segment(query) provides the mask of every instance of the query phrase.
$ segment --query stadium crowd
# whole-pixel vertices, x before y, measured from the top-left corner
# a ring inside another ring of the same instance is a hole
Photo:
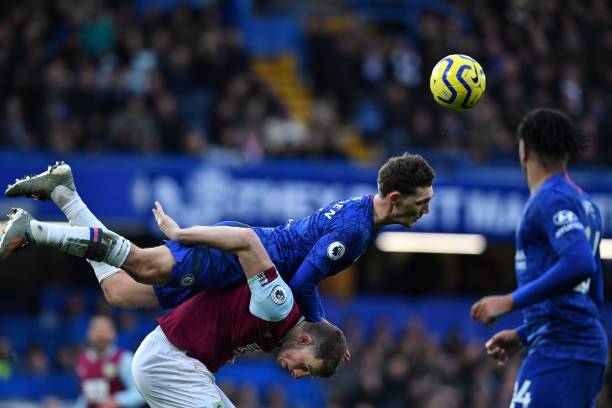
[[[514,129],[522,113],[536,105],[559,106],[577,118],[580,129],[594,141],[585,158],[589,162],[611,162],[612,145],[609,141],[612,79],[607,66],[612,54],[611,6],[604,0],[582,2],[560,1],[497,1],[491,2],[451,1],[443,10],[422,12],[415,28],[400,24],[377,24],[361,18],[329,19],[317,17],[305,20],[302,79],[314,92],[314,106],[304,134],[282,136],[292,148],[281,149],[271,119],[295,123],[282,101],[255,75],[239,29],[223,25],[219,4],[208,1],[200,11],[182,6],[164,14],[150,8],[137,13],[128,2],[112,1],[34,0],[26,2],[4,2],[0,24],[0,100],[3,106],[0,141],[3,146],[21,150],[44,149],[58,152],[93,151],[179,152],[197,155],[221,151],[252,159],[276,156],[355,157],[356,143],[366,148],[365,158],[373,158],[409,148],[433,148],[463,154],[475,161],[515,157]],[[453,51],[471,55],[481,62],[487,75],[487,93],[477,109],[461,115],[438,108],[428,92],[428,74],[437,60]],[[351,13],[339,6],[337,12]]]

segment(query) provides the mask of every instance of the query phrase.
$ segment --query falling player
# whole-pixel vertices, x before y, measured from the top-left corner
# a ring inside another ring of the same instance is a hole
[[[135,353],[132,372],[136,385],[151,408],[164,408],[235,407],[216,385],[212,374],[240,353],[258,351],[268,352],[280,347],[276,361],[295,378],[311,376],[330,377],[347,351],[346,340],[339,329],[326,322],[315,323],[304,320],[288,286],[278,274],[259,238],[252,230],[226,227],[207,227],[180,229],[172,219],[161,212],[160,205],[154,211],[158,223],[164,234],[184,237],[186,243],[210,245],[235,254],[245,274],[246,282],[232,287],[201,292],[192,297],[158,320],[159,326],[148,335]]]
[[[14,250],[15,238],[21,246],[28,242],[59,247],[78,256],[83,256],[106,263],[93,262],[94,269],[109,302],[120,307],[162,306],[170,309],[201,290],[228,286],[244,280],[243,271],[234,255],[203,246],[187,246],[172,240],[157,248],[141,249],[124,239],[106,231],[103,225],[90,211],[76,192],[70,167],[60,163],[39,175],[19,180],[6,190],[8,196],[33,196],[41,200],[52,199],[64,213],[72,225],[98,228],[76,230],[65,227],[37,223],[32,235],[23,236],[30,227],[29,216],[20,211],[12,216],[6,234],[0,244],[0,259]],[[286,225],[274,228],[251,228],[259,237],[282,277],[289,283],[304,316],[310,321],[320,322],[324,316],[318,293],[318,282],[341,271],[357,260],[374,240],[378,229],[388,224],[401,224],[407,227],[413,226],[421,216],[429,212],[429,202],[433,195],[432,183],[436,173],[420,155],[405,154],[389,159],[378,172],[378,194],[337,201],[300,220],[290,220]],[[122,267],[128,270],[132,278],[118,269]],[[156,285],[151,287],[140,283]]]
[[[500,331],[486,343],[487,353],[502,365],[521,348],[527,347],[527,353],[516,380],[511,407],[594,407],[595,398],[602,385],[603,375],[607,359],[607,339],[598,308],[603,304],[603,277],[599,254],[599,245],[601,234],[601,218],[598,208],[581,188],[572,181],[567,171],[568,160],[577,156],[586,146],[585,141],[579,136],[569,118],[561,112],[550,109],[538,109],[526,115],[518,127],[519,157],[531,194],[523,213],[516,237],[515,265],[518,287],[512,294],[485,297],[472,306],[472,317],[486,324],[491,324],[500,316],[516,308],[522,311],[525,323],[516,329]]]

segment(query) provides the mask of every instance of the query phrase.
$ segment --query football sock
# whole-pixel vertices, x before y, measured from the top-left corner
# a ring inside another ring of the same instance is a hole
[[[33,220],[30,223],[34,243],[38,245],[51,246],[73,255],[101,262],[120,268],[127,257],[130,249],[130,242],[126,239],[113,232],[97,227],[70,227],[60,226]]]
[[[72,200],[75,196],[78,197],[78,193],[77,192],[66,187],[62,185],[57,185],[53,190],[50,195],[52,200],[59,208],[63,208],[68,202]]]
[[[69,189],[63,186],[57,186],[51,194],[52,200],[61,210],[64,213],[71,225],[85,227],[95,227],[106,228],[102,222],[92,213],[82,200],[77,192]],[[117,267],[100,262],[94,261],[87,259],[87,260],[93,268],[96,276],[99,282],[119,271]]]

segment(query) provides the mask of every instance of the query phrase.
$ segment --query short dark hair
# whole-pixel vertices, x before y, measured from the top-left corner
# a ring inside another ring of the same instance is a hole
[[[522,139],[526,150],[535,152],[540,160],[545,165],[558,164],[578,157],[589,145],[588,141],[582,137],[568,116],[564,113],[558,110],[549,108],[538,108],[527,113],[522,119],[517,130],[517,141]]]
[[[326,378],[332,376],[343,358],[347,349],[347,341],[342,331],[337,327],[329,323],[323,322],[316,323],[310,322],[304,322],[303,332],[309,334],[313,339],[312,351],[315,358],[324,360],[320,366],[314,368],[314,375]]]
[[[383,197],[393,191],[397,191],[402,194],[409,195],[415,194],[417,187],[430,187],[436,175],[433,169],[423,157],[417,154],[404,153],[403,155],[392,157],[381,167],[378,173],[378,188],[380,193]]]

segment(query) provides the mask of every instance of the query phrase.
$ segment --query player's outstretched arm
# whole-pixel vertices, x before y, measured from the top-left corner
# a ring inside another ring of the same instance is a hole
[[[314,322],[321,322],[325,318],[318,291],[318,282],[322,279],[321,274],[317,268],[308,261],[304,260],[289,283],[291,289],[306,320]]]
[[[263,320],[277,322],[288,316],[293,307],[293,296],[290,289],[276,270],[268,254],[256,233],[249,228],[242,228],[218,226],[209,227],[205,226],[190,227],[182,229],[172,218],[165,214],[160,203],[156,201],[153,213],[160,228],[168,238],[175,240],[187,245],[204,245],[231,252],[237,256],[245,274],[251,294],[249,309],[253,315]]]
[[[256,233],[248,228],[240,228],[221,226],[199,226],[182,228],[169,216],[164,212],[163,208],[159,202],[155,202],[155,207],[152,211],[160,229],[169,239],[178,241],[186,245],[203,245],[234,253],[238,257],[246,275],[247,279],[273,266],[272,261]]]
[[[591,247],[585,236],[583,239],[577,240],[560,255],[556,263],[544,273],[536,279],[522,286],[518,289],[514,291],[512,295],[515,306],[521,308],[528,306],[573,290],[579,283],[589,278],[593,277],[597,270]]]

